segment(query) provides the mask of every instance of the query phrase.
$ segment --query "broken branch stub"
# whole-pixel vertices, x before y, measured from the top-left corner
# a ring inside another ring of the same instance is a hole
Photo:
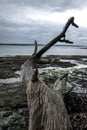
[[[32,56],[35,56],[37,52],[37,42],[36,39],[34,43],[35,45],[34,54],[33,52]]]

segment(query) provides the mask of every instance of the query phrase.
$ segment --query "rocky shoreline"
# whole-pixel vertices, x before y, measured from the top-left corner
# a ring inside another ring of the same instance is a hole
[[[66,73],[68,73],[69,76],[68,81],[72,86],[75,86],[74,90],[66,96],[65,101],[66,107],[71,119],[72,125],[74,130],[86,130],[87,128],[87,56],[51,56],[51,55],[42,58],[42,62],[41,62],[38,64],[40,76],[41,79],[45,81],[45,83],[49,85],[51,87],[53,83],[54,83],[56,79]],[[27,130],[28,128],[28,113],[27,106],[26,95],[24,91],[24,89],[21,84],[20,75],[20,70],[21,64],[23,64],[25,60],[31,56],[15,56],[13,57],[0,57],[0,130]]]

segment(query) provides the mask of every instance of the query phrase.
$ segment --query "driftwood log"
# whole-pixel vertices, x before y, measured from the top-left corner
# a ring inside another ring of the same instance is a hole
[[[39,80],[38,75],[38,70],[37,65],[40,60],[41,56],[52,46],[57,42],[59,41],[61,42],[72,43],[74,43],[70,41],[65,39],[66,33],[67,30],[70,25],[70,24],[76,27],[78,27],[79,26],[74,23],[74,17],[71,17],[67,22],[63,30],[57,37],[52,40],[39,51],[37,53],[37,43],[35,40],[35,49],[33,54],[31,58],[29,59],[22,65],[21,70],[22,81],[23,85],[25,88],[27,96],[27,99],[29,111],[29,125],[28,130],[72,130],[72,128],[68,114],[64,103],[63,98],[67,93],[71,91],[71,89],[66,89],[67,75],[65,75],[61,78],[56,80],[55,85],[54,83],[53,89],[48,87],[44,82]]]

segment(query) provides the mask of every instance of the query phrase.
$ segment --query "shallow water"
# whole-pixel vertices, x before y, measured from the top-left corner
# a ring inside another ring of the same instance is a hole
[[[7,78],[5,79],[0,79],[0,83],[8,84],[11,83],[20,82],[20,78]]]

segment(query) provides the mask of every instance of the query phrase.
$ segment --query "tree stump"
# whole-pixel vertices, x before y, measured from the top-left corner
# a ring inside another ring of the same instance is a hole
[[[34,76],[32,75],[32,79],[28,82],[28,86],[26,92],[27,94],[27,98],[29,110],[29,129],[27,130],[72,130],[72,128],[68,114],[63,100],[63,96],[60,90],[66,87],[65,86],[66,77],[65,77],[61,80],[60,81],[58,79],[57,83],[59,81],[59,84],[53,86],[54,89],[49,88],[44,82],[39,80],[38,78],[34,79],[33,78]],[[35,75],[35,70],[33,74]],[[60,87],[61,85],[61,89]]]

